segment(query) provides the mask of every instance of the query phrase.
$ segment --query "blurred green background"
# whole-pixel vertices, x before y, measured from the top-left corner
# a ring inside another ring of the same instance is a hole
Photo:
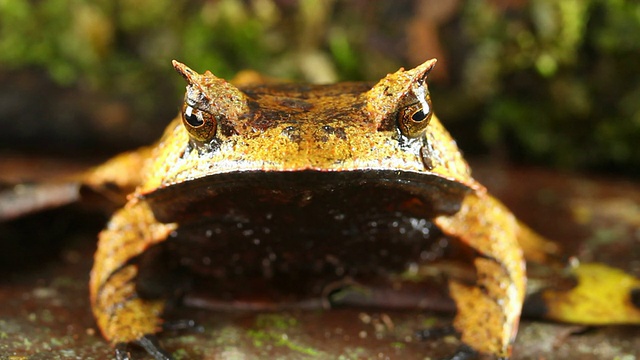
[[[611,172],[637,177],[640,173],[640,2],[620,0],[412,0],[393,1],[231,0],[205,1],[163,0],[0,0],[0,150],[68,155],[109,154],[153,141],[178,110],[184,88],[183,80],[174,73],[169,61],[176,58],[201,72],[208,69],[220,77],[231,78],[238,70],[250,68],[272,76],[322,83],[343,80],[376,80],[400,67],[412,67],[434,56],[440,60],[430,80],[435,110],[469,156],[493,156],[514,162],[588,171]]]

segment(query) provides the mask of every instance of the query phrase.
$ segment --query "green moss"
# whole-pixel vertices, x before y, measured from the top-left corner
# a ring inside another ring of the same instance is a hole
[[[176,360],[190,359],[189,358],[189,354],[186,350],[182,349],[180,349],[178,350],[173,352],[172,355]]]
[[[435,326],[437,322],[437,318],[433,317],[429,317],[422,320],[420,325],[421,327],[426,329],[431,328]]]
[[[288,315],[276,314],[264,314],[257,317],[256,322],[256,329],[248,331],[248,336],[252,339],[254,347],[262,348],[267,345],[287,348],[292,351],[306,356],[315,357],[322,355],[320,351],[308,346],[305,346],[291,338],[291,335],[295,333],[295,327],[298,326],[296,319]]]
[[[256,322],[256,326],[260,328],[269,328],[281,330],[288,330],[298,325],[297,320],[293,317],[287,315],[273,314],[264,314],[257,317]]]
[[[640,151],[633,144],[640,136],[638,84],[640,72],[635,64],[640,61],[640,4],[627,1],[569,1],[531,0],[527,8],[510,9],[512,16],[501,16],[501,10],[483,1],[472,1],[465,9],[463,20],[468,38],[472,40],[473,46],[465,65],[463,84],[468,84],[459,101],[475,102],[482,137],[487,144],[506,146],[518,157],[564,167],[580,167],[599,166],[636,168],[640,163]]]

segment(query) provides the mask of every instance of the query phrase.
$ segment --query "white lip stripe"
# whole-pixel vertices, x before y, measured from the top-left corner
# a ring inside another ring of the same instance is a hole
[[[192,114],[193,108],[191,106],[187,106],[186,110],[185,111],[185,115],[186,117],[190,117]]]

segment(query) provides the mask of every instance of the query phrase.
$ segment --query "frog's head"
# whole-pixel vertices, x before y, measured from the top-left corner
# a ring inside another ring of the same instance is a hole
[[[378,126],[378,130],[399,130],[400,134],[410,139],[423,137],[426,131],[433,114],[431,100],[426,81],[428,75],[438,60],[432,59],[409,71],[401,69],[395,73],[387,75],[368,91],[364,95],[368,112]]]
[[[432,59],[410,70],[402,69],[385,77],[374,85],[363,83],[341,83],[330,85],[316,85],[285,83],[236,86],[207,72],[199,74],[181,63],[173,61],[174,68],[187,82],[187,89],[180,119],[169,127],[157,150],[146,188],[150,190],[158,186],[166,186],[218,174],[248,172],[286,172],[303,171],[340,172],[390,171],[432,175],[441,178],[462,181],[469,180],[468,168],[454,142],[433,113],[427,82],[428,75],[437,61]]]
[[[363,93],[342,84],[329,86],[344,90],[342,94],[331,91],[326,93],[327,88],[307,86],[307,93],[290,87],[293,91],[286,93],[286,86],[273,87],[270,95],[265,87],[257,87],[264,91],[244,90],[255,94],[258,98],[251,98],[244,92],[230,83],[215,76],[208,70],[202,76],[180,62],[174,60],[173,65],[176,70],[188,82],[182,112],[183,125],[194,142],[201,145],[213,141],[218,137],[217,131],[219,127],[231,129],[231,133],[238,134],[264,129],[256,129],[250,125],[269,123],[272,127],[283,124],[277,118],[290,117],[302,107],[307,112],[331,109],[337,113],[364,108],[367,112],[353,111],[347,125],[355,125],[361,120],[374,125],[377,131],[391,131],[396,129],[407,138],[423,137],[432,115],[431,99],[426,82],[427,76],[436,64],[437,59],[432,59],[409,71],[400,70],[387,76],[370,89]],[[349,95],[353,98],[346,108],[337,108],[342,102],[325,102],[319,105],[330,107],[324,109],[315,105],[309,98],[325,98],[321,100],[336,100]],[[313,120],[317,124],[323,124],[330,119],[318,118],[317,113]],[[286,110],[287,102],[292,106]],[[281,97],[279,105],[277,100],[277,96]],[[301,118],[292,122],[300,122]],[[306,122],[303,126],[312,124]]]
[[[184,78],[188,82],[183,106],[181,111],[183,124],[193,141],[200,144],[212,141],[216,136],[219,122],[237,126],[239,118],[248,115],[250,111],[247,98],[243,92],[228,82],[215,76],[209,71],[201,75],[181,63],[174,60],[172,65]]]

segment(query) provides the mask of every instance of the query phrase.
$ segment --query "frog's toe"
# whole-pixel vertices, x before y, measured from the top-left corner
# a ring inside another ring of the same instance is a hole
[[[468,360],[477,359],[478,355],[478,352],[474,350],[470,347],[466,345],[461,345],[452,356],[444,360]]]
[[[115,345],[115,352],[116,360],[131,360],[131,358],[130,354],[128,350],[128,345],[125,343],[119,343]]]
[[[454,328],[456,327],[450,325],[448,326],[438,326],[420,330],[416,332],[416,337],[420,340],[438,339],[444,337],[453,335],[458,336],[461,334]],[[468,345],[462,344],[456,351],[452,356],[446,358],[445,360],[467,360],[476,359],[478,356],[478,352]]]
[[[152,356],[157,360],[173,360],[173,357],[166,352],[161,346],[158,341],[155,335],[146,335],[136,341],[136,344],[140,346],[144,349]]]
[[[446,360],[471,360],[479,358],[479,353],[469,346],[465,345],[461,345],[452,356],[445,359]],[[509,360],[509,357],[497,357],[496,360]]]
[[[173,360],[174,358],[162,348],[157,339],[154,335],[146,335],[132,343],[141,347],[156,360]],[[134,360],[129,351],[129,344],[123,342],[115,345],[115,350],[116,360]]]

